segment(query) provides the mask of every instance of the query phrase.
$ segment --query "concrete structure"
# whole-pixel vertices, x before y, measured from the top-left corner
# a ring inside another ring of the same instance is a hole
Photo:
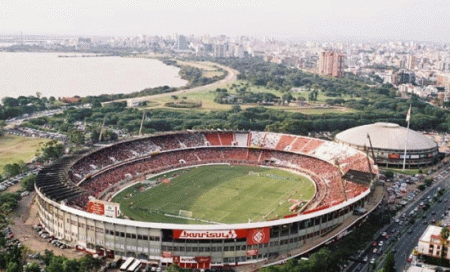
[[[175,263],[183,267],[204,269],[214,267],[255,265],[262,266],[281,262],[304,253],[324,243],[333,242],[347,233],[347,229],[361,222],[367,214],[360,214],[361,210],[373,211],[381,201],[382,189],[371,184],[373,178],[378,172],[377,167],[363,153],[336,143],[307,137],[266,132],[222,132],[176,132],[124,141],[95,151],[80,157],[64,157],[59,163],[44,169],[37,175],[36,188],[40,222],[50,234],[79,248],[100,255],[132,257],[148,262],[164,266]],[[316,194],[302,211],[276,220],[249,223],[213,224],[185,224],[142,222],[102,215],[106,208],[101,207],[102,201],[88,213],[85,207],[86,201],[93,196],[99,199],[110,199],[112,193],[117,193],[125,186],[143,179],[148,175],[176,169],[210,163],[256,165],[284,168],[299,171],[310,178],[316,185]],[[342,166],[336,166],[336,157],[342,158]],[[105,190],[97,188],[106,184]],[[106,183],[97,183],[100,179]]]
[[[185,36],[181,35],[177,35],[175,44],[174,46],[175,50],[180,51],[182,51],[189,50],[189,44]]]
[[[408,83],[414,83],[416,80],[415,73],[410,71],[402,70],[401,70],[394,74],[393,78],[393,82],[396,86],[397,85]]]
[[[406,164],[407,168],[414,168],[432,165],[438,160],[438,145],[431,139],[416,131],[410,130],[393,123],[379,123],[356,127],[349,129],[337,134],[335,138],[336,142],[341,143],[360,150],[366,150],[371,147],[368,136],[369,134],[371,140],[375,157],[376,163],[380,165],[399,167],[403,165],[404,152],[405,148],[405,141],[407,145]],[[372,156],[371,149],[368,155]]]
[[[325,51],[320,53],[319,57],[318,72],[319,74],[324,75],[336,77],[341,77],[343,76],[344,62],[344,56],[341,54],[334,51]]]
[[[446,246],[443,246],[443,241],[440,235],[442,228],[434,225],[429,225],[420,238],[419,241],[417,250],[419,254],[424,255],[435,258],[441,258],[442,250],[444,251],[443,255],[445,259],[450,260],[450,253],[448,250],[448,246],[450,243],[450,238],[448,238],[446,242]]]

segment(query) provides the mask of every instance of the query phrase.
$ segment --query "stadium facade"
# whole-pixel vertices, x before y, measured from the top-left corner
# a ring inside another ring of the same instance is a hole
[[[390,167],[402,167],[404,159],[405,145],[406,143],[406,168],[415,168],[424,167],[432,165],[438,161],[438,146],[436,142],[420,133],[413,130],[402,127],[394,123],[388,123],[380,122],[372,124],[355,127],[344,131],[336,135],[335,140],[337,142],[362,151],[369,150],[369,155],[373,157],[371,147],[373,147],[373,152],[377,164]]]
[[[154,265],[169,265],[174,263],[182,267],[201,268],[232,266],[262,266],[281,262],[304,253],[322,244],[331,242],[341,237],[352,227],[360,223],[380,203],[382,193],[376,194],[377,188],[374,183],[378,170],[375,164],[361,152],[340,144],[307,137],[266,132],[224,132],[196,131],[163,134],[121,142],[82,156],[64,157],[60,162],[42,170],[37,176],[36,187],[40,222],[50,234],[79,248],[99,255],[134,257]],[[250,223],[230,224],[181,224],[144,222],[114,217],[115,212],[107,212],[108,208],[114,210],[114,205],[108,206],[107,201],[125,186],[154,174],[183,167],[207,164],[219,164],[267,166],[294,170],[308,176],[315,184],[317,190],[312,200],[300,211],[275,220]],[[93,210],[92,198],[102,199]]]

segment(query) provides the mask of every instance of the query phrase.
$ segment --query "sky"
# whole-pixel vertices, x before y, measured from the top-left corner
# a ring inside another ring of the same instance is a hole
[[[448,42],[450,35],[450,0],[287,0],[283,1],[269,0],[121,0],[102,1],[98,0],[0,0],[0,34],[23,34],[74,35],[106,35],[129,36],[142,34],[151,35],[171,35],[176,33],[186,35],[217,35],[238,36],[242,35],[291,39],[340,39],[364,39],[375,40],[390,39],[423,41]]]

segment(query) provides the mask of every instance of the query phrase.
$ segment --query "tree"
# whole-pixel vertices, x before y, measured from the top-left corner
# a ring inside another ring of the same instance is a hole
[[[40,268],[38,264],[33,262],[34,263],[31,263],[27,264],[24,268],[24,272],[40,272]]]
[[[11,177],[19,174],[20,172],[20,165],[17,163],[12,163],[14,164],[9,164],[5,165],[3,170],[4,172],[4,176],[9,177]]]
[[[241,107],[239,105],[235,104],[235,106],[234,104],[230,110],[230,112],[236,113],[241,112]]]
[[[95,272],[99,270],[101,266],[101,262],[99,259],[95,258],[93,258],[93,256],[89,254],[87,254],[81,258],[80,261],[82,271],[91,272]]]
[[[444,258],[444,249],[447,245],[449,236],[450,236],[450,232],[449,228],[445,227],[442,227],[440,234],[442,247],[441,254],[441,258]]]
[[[0,120],[0,130],[2,130],[5,126],[6,128],[6,124],[7,125],[5,120]]]
[[[386,171],[385,174],[386,178],[391,179],[394,177],[394,172],[390,170],[388,171]]]
[[[283,94],[282,96],[283,104],[285,103],[289,103],[293,98],[294,97],[290,94],[292,93],[286,93],[288,94]]]
[[[38,150],[36,155],[42,160],[44,161],[48,161],[60,158],[63,154],[63,145],[56,140],[52,140],[42,145],[40,149]]]
[[[65,257],[61,256],[53,256],[45,270],[47,272],[64,272],[64,268],[63,263],[66,259]]]
[[[64,272],[79,272],[81,267],[80,262],[79,262],[75,259],[68,259],[63,262],[63,264]]]
[[[7,272],[20,272],[20,267],[18,263],[14,262],[10,262],[7,264],[6,271]]]
[[[385,263],[384,266],[385,272],[395,272],[395,259],[393,254],[391,253],[393,252],[389,252],[386,257]]]
[[[45,249],[44,254],[42,257],[43,260],[46,266],[48,266],[55,255],[54,255],[53,251]]]
[[[83,145],[85,142],[85,137],[83,132],[77,129],[72,129],[69,134],[69,138],[71,142],[76,144],[79,145]]]
[[[37,177],[33,174],[23,178],[21,182],[22,188],[25,190],[29,191],[33,191],[34,189],[34,185],[36,178]]]
[[[92,103],[92,108],[101,108],[102,107],[101,103],[97,100],[94,100]]]

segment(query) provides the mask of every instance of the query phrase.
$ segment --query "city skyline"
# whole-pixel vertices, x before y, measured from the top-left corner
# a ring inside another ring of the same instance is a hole
[[[450,12],[450,6],[443,0],[420,1],[416,0],[402,0],[392,1],[378,0],[369,2],[352,0],[336,1],[325,0],[317,1],[228,1],[185,1],[181,3],[165,1],[154,1],[150,3],[128,2],[120,0],[108,5],[102,2],[93,3],[83,0],[68,3],[62,3],[51,1],[32,1],[24,0],[17,2],[6,2],[1,4],[3,8],[0,12],[0,34],[5,35],[23,33],[27,35],[37,34],[64,35],[101,35],[108,36],[148,34],[153,35],[169,35],[175,33],[187,35],[222,35],[235,36],[243,35],[260,37],[264,36],[287,40],[327,39],[344,41],[361,40],[379,41],[389,39],[446,42],[446,38],[450,32],[450,26],[445,23]]]

